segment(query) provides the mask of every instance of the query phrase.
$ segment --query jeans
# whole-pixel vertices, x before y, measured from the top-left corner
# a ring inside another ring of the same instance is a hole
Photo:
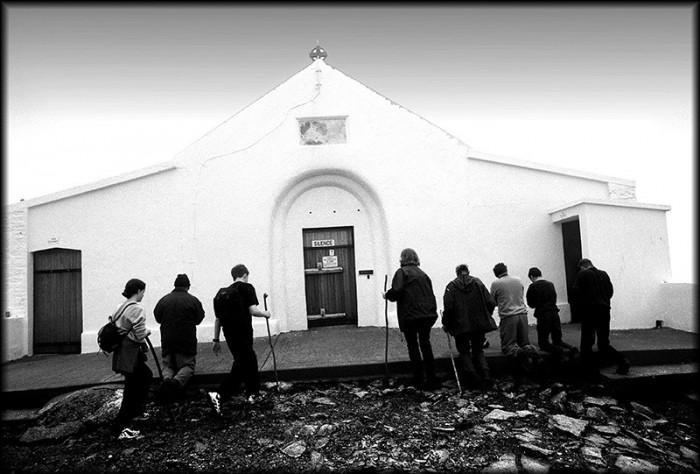
[[[234,360],[230,372],[219,387],[218,391],[223,400],[233,395],[242,383],[244,383],[246,396],[255,395],[259,394],[260,385],[259,380],[257,356],[253,348],[253,333],[252,328],[247,328],[243,329],[227,326],[222,328],[228,346]]]

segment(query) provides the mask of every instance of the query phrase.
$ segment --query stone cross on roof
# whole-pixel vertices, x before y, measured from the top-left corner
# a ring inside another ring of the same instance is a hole
[[[325,59],[328,55],[326,51],[321,47],[318,45],[309,53],[309,57],[314,61],[318,59],[320,59],[325,60]]]

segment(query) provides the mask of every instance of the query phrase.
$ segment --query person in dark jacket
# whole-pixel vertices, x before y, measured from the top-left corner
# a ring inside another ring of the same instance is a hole
[[[397,303],[397,309],[399,328],[405,335],[413,376],[413,382],[416,388],[435,389],[437,385],[434,358],[430,341],[430,332],[432,327],[437,320],[437,306],[430,278],[419,268],[420,262],[418,255],[412,248],[406,248],[400,254],[400,267],[396,272],[393,278],[391,288],[382,296],[388,300]],[[424,364],[427,381],[424,386],[423,366]]]
[[[456,267],[457,277],[447,285],[443,298],[444,311],[442,317],[443,329],[455,338],[456,347],[460,355],[459,359],[466,375],[467,387],[476,388],[483,386],[492,387],[493,383],[483,350],[486,337],[486,333],[496,330],[497,326],[492,316],[493,311],[497,304],[481,280],[470,275],[467,264],[462,264]]]
[[[562,340],[561,321],[559,315],[559,309],[557,305],[557,294],[553,283],[544,279],[540,269],[536,267],[531,267],[528,272],[528,277],[531,282],[526,293],[526,300],[529,307],[534,308],[534,316],[537,322],[538,345],[541,350],[551,353],[560,364],[565,358],[569,358],[578,350]],[[552,342],[548,341],[551,335]]]
[[[161,324],[161,337],[163,368],[163,379],[158,394],[162,402],[170,401],[183,393],[183,389],[194,373],[196,362],[197,347],[196,326],[201,323],[205,315],[201,302],[194,296],[189,294],[190,280],[186,274],[178,274],[174,283],[174,290],[159,300],[154,309],[154,315],[157,322]]]
[[[611,306],[610,302],[613,295],[613,286],[607,273],[596,268],[589,259],[584,258],[579,263],[580,270],[574,284],[574,289],[578,294],[582,310],[581,327],[581,355],[586,368],[593,377],[599,373],[599,361],[595,360],[592,348],[597,336],[598,355],[610,358],[618,366],[617,373],[624,375],[628,374],[631,364],[626,357],[611,346],[609,338],[611,318],[610,314]]]

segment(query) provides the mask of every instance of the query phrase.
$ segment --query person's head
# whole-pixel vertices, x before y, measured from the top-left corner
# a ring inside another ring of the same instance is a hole
[[[533,267],[529,269],[527,277],[532,281],[536,281],[535,280],[542,277],[542,273],[537,267]]]
[[[461,264],[457,266],[455,270],[457,276],[462,275],[469,275],[469,269],[467,265],[465,264]]]
[[[419,258],[417,254],[414,249],[409,248],[405,248],[407,249],[402,250],[400,257],[400,266],[414,265],[419,266],[420,262]]]
[[[187,275],[185,274],[178,274],[174,282],[174,286],[177,288],[185,289],[189,289],[190,287],[190,281]]]
[[[132,298],[136,295],[137,301],[141,301],[143,297],[145,291],[146,285],[142,280],[134,278],[129,280],[126,284],[124,290],[121,294],[126,298]]]
[[[506,265],[503,263],[498,263],[494,266],[493,271],[494,275],[499,278],[502,276],[507,275],[508,270]]]
[[[246,266],[242,264],[238,264],[231,269],[231,275],[234,280],[234,281],[245,277],[249,274],[249,272]]]
[[[590,259],[584,258],[582,259],[581,259],[578,265],[579,269],[587,269],[592,267],[593,265]]]

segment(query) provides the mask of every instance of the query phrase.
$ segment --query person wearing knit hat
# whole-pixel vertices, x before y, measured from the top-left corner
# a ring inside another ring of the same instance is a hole
[[[200,324],[206,315],[199,299],[189,293],[190,281],[187,274],[178,274],[174,282],[174,289],[159,300],[154,309],[154,315],[157,322],[161,324],[161,346],[163,365],[163,380],[158,391],[157,400],[162,403],[170,402],[183,394],[183,389],[194,373],[196,364],[197,347],[196,326]]]

